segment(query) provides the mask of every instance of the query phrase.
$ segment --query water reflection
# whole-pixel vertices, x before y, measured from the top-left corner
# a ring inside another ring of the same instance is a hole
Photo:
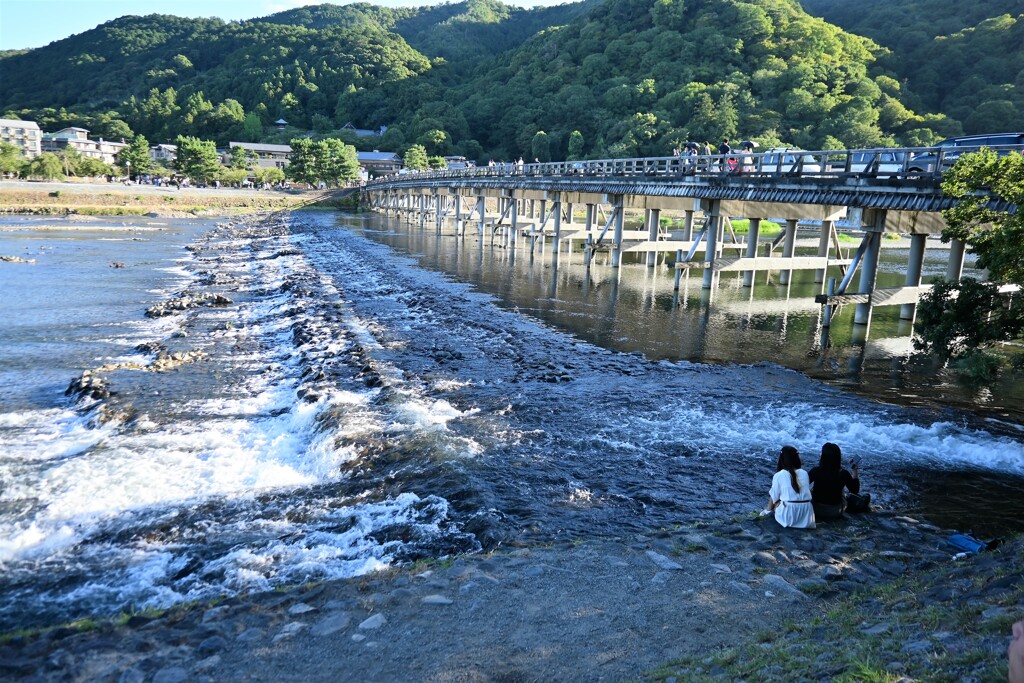
[[[550,241],[519,238],[517,247],[507,246],[502,235],[487,231],[482,237],[472,227],[457,237],[448,224],[441,234],[374,214],[340,218],[345,225],[359,224],[371,238],[416,255],[424,267],[448,273],[500,298],[501,302],[600,345],[627,352],[640,352],[650,358],[715,363],[775,363],[883,400],[910,405],[955,406],[1018,423],[1024,420],[1024,381],[1008,376],[988,391],[960,384],[929,362],[912,356],[911,323],[900,319],[900,306],[874,308],[870,326],[853,324],[854,306],[836,306],[829,327],[823,326],[823,309],[813,298],[824,289],[812,270],[798,270],[783,284],[779,271],[756,271],[750,287],[743,286],[743,272],[721,272],[713,288],[704,288],[702,271],[684,271],[676,290],[674,259],[659,255],[656,266],[647,267],[645,254],[625,253],[622,268],[612,268],[610,251],[596,251],[588,266],[581,246],[556,248]],[[908,247],[884,247],[877,277],[877,287],[903,286]],[[945,273],[947,250],[929,244],[923,268],[925,279]],[[824,277],[842,277],[835,266]]]

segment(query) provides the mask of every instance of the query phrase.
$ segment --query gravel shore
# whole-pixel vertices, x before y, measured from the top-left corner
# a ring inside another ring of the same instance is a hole
[[[7,637],[0,647],[0,675],[18,680],[180,683],[184,681],[455,681],[924,680],[977,681],[1005,679],[1005,653],[1010,624],[1024,612],[1024,577],[1021,573],[1022,544],[1014,541],[972,557],[954,560],[948,531],[893,513],[875,512],[807,531],[782,529],[770,519],[744,519],[728,525],[656,530],[632,538],[579,540],[541,547],[515,548],[398,568],[363,577],[230,598],[217,604],[195,605]]]

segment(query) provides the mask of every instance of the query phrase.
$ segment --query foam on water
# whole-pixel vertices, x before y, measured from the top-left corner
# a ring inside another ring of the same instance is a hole
[[[949,469],[966,467],[1024,474],[1024,444],[1017,440],[949,422],[918,424],[907,420],[903,410],[881,407],[875,412],[854,411],[845,406],[831,412],[820,405],[801,402],[768,403],[758,406],[736,403],[709,407],[688,402],[671,402],[658,419],[641,416],[635,418],[656,443],[679,446],[724,457],[738,453],[762,457],[766,449],[773,452],[783,444],[793,445],[802,453],[805,463],[815,463],[821,444],[829,441],[840,444],[847,456],[857,454],[891,464],[922,465]],[[618,447],[636,445],[631,441]]]

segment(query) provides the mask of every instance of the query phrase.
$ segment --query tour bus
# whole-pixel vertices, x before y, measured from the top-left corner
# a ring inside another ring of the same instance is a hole
[[[1024,150],[1024,132],[1016,133],[1002,133],[955,137],[944,140],[934,146],[942,150],[942,171],[950,168],[958,159],[961,154],[975,152],[984,147],[989,148],[1001,155],[1005,155],[1012,151],[1019,151]],[[936,163],[938,156],[937,152],[928,151],[917,154],[913,157],[908,165],[908,171],[913,173],[932,172],[936,170]]]

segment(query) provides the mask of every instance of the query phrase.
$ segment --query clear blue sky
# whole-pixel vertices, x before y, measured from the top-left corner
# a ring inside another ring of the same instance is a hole
[[[185,17],[216,17],[226,20],[238,20],[264,16],[300,6],[323,4],[313,0],[0,0],[0,50],[42,47],[50,43],[91,29],[110,20],[126,15],[166,14]],[[368,0],[373,4],[388,6],[418,6],[442,4],[442,0]],[[573,0],[502,0],[505,4],[521,6],[552,6]],[[332,4],[349,4],[351,0],[334,0]]]

